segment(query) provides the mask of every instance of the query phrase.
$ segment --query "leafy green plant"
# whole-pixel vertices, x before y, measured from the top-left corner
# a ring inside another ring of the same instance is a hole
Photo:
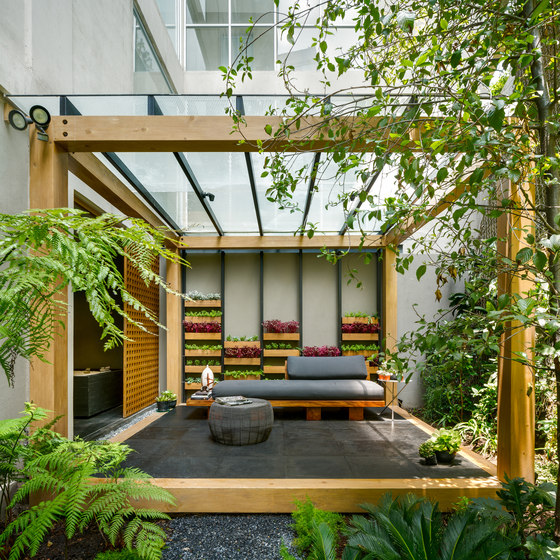
[[[28,460],[21,469],[26,479],[13,498],[10,507],[36,493],[49,496],[44,500],[24,511],[6,527],[0,538],[0,547],[13,539],[8,560],[19,560],[26,550],[32,557],[57,521],[63,521],[66,535],[67,540],[82,532],[91,524],[95,525],[111,545],[123,544],[128,550],[135,550],[143,560],[159,560],[165,541],[165,532],[153,522],[169,517],[155,509],[137,508],[133,504],[138,501],[151,501],[162,504],[173,504],[174,500],[169,492],[150,483],[149,476],[138,469],[121,467],[123,462],[132,450],[126,445],[107,442],[68,441],[58,436],[59,443],[54,450]],[[90,481],[95,475],[106,479],[96,484]]]
[[[223,346],[219,345],[205,345],[189,344],[185,344],[185,349],[188,350],[207,350],[214,351],[221,350]]]
[[[201,379],[199,376],[198,378],[192,377],[187,377],[184,381],[188,384],[196,383],[200,383]]]
[[[17,215],[0,214],[0,366],[12,386],[15,363],[18,356],[28,359],[35,357],[46,362],[46,353],[55,335],[55,327],[62,324],[61,319],[67,311],[67,305],[55,295],[69,286],[75,292],[83,292],[93,317],[103,328],[101,338],[105,340],[104,349],[114,348],[124,340],[124,333],[115,320],[115,315],[119,315],[145,332],[148,328],[134,319],[126,310],[127,306],[141,311],[148,321],[160,327],[157,316],[129,292],[115,262],[120,258],[126,258],[129,265],[136,270],[146,284],[154,284],[168,292],[180,295],[169,287],[166,281],[153,271],[153,264],[159,257],[188,266],[188,262],[166,248],[166,236],[140,219],[127,219],[127,227],[122,227],[122,218],[107,213],[93,219],[80,210],[64,208],[60,209],[45,209]]]
[[[339,540],[338,534],[344,528],[344,519],[340,514],[323,510],[316,508],[308,497],[305,502],[295,501],[296,509],[291,513],[294,520],[293,527],[297,535],[295,542],[297,550],[302,554],[309,553],[313,548],[320,549],[331,549],[335,550]],[[325,527],[332,532],[332,536],[328,536]]]
[[[174,392],[167,390],[162,392],[161,392],[159,396],[154,400],[157,402],[162,402],[173,401],[177,400],[177,396]]]
[[[361,506],[370,514],[370,518],[362,516],[354,516],[348,529],[349,536],[344,558],[352,558],[356,560],[468,560],[474,558],[486,559],[495,558],[512,558],[511,553],[520,546],[520,539],[504,535],[499,531],[500,519],[488,518],[481,522],[475,511],[460,511],[451,516],[444,525],[438,506],[424,498],[419,498],[411,494],[394,498],[389,494],[385,494],[377,507],[366,504]]]
[[[377,314],[371,314],[363,312],[357,312],[349,312],[345,313],[344,317],[367,318],[377,318]]]
[[[232,341],[236,342],[243,341],[258,341],[259,339],[260,338],[256,335],[251,337],[244,336],[238,337],[233,337],[229,334],[226,339],[228,341]]]
[[[200,311],[189,310],[189,311],[185,313],[185,315],[193,317],[221,317],[222,315],[222,311],[214,310],[198,310]]]
[[[370,352],[375,351],[376,353],[379,349],[378,345],[369,344],[371,345],[359,344],[341,344],[341,351],[366,351]]]
[[[127,550],[119,550],[117,551],[108,551],[100,553],[96,555],[94,560],[142,560],[140,556],[136,552]]]
[[[419,445],[419,453],[420,457],[425,458],[429,458],[434,456],[435,455],[435,451],[434,444],[431,440],[428,440]]]
[[[234,379],[240,379],[245,378],[249,376],[260,376],[263,374],[262,370],[234,370],[230,371],[227,371],[223,374],[226,376],[231,377]]]
[[[287,343],[277,342],[274,342],[270,343],[266,343],[264,347],[265,349],[278,350],[276,349],[298,350],[299,350],[299,348],[293,344]]]
[[[459,451],[461,446],[461,436],[459,432],[453,429],[448,429],[443,428],[433,433],[430,440],[432,443],[435,451],[441,451],[451,453],[455,453]]]

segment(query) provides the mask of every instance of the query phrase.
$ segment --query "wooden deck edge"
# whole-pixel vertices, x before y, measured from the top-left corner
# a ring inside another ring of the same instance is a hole
[[[497,491],[501,486],[495,477],[488,478],[442,479],[225,479],[153,479],[154,484],[171,492],[177,501],[175,507],[166,506],[164,510],[170,513],[290,513],[295,509],[294,501],[308,498],[318,507],[326,510],[348,513],[363,512],[359,505],[365,503],[377,503],[383,495],[389,492],[394,496],[410,493],[429,498],[438,502],[441,509],[445,511],[451,509],[461,497],[495,497]],[[138,504],[142,507],[149,504]]]
[[[496,465],[470,449],[462,446],[459,454],[465,457],[492,476],[497,477],[497,469]],[[404,409],[394,405],[393,409],[396,413],[415,425],[430,435],[437,430],[433,427],[414,416]]]

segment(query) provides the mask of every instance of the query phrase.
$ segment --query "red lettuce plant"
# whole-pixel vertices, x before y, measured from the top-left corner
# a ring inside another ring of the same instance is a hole
[[[299,331],[299,326],[300,326],[298,321],[293,321],[283,322],[279,320],[275,319],[273,320],[268,320],[263,322],[262,325],[267,333],[295,333]]]
[[[379,323],[359,323],[355,323],[341,324],[342,332],[345,333],[375,333],[379,332]]]
[[[221,324],[217,322],[200,323],[196,322],[184,321],[184,327],[186,332],[199,333],[221,333]]]
[[[226,348],[224,352],[224,356],[228,358],[256,358],[260,357],[262,352],[261,348],[248,346],[241,346],[237,347]]]
[[[314,346],[307,346],[303,348],[302,355],[308,357],[319,357],[336,356],[340,356],[341,352],[339,348],[334,346],[322,346],[318,347]]]

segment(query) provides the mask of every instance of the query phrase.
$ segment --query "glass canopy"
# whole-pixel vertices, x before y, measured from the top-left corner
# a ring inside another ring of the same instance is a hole
[[[188,235],[291,235],[305,224],[313,224],[317,233],[336,234],[354,230],[346,227],[346,220],[358,205],[358,199],[351,200],[346,209],[340,203],[341,197],[357,189],[367,189],[381,208],[386,197],[394,196],[398,187],[393,171],[388,168],[371,177],[371,183],[360,184],[352,171],[341,179],[336,177],[336,167],[322,155],[309,152],[292,156],[291,167],[307,170],[294,188],[290,203],[283,206],[269,200],[267,192],[272,186],[270,175],[263,177],[265,154],[189,152],[185,153],[137,153],[95,154],[134,192],[145,201],[172,227]],[[11,100],[25,112],[35,103],[44,106],[54,115],[80,115],[99,116],[184,115],[209,116],[224,115],[229,101],[219,96],[143,95],[70,95],[66,96],[10,96]],[[286,98],[281,96],[243,96],[243,106],[246,115],[263,115],[271,107],[283,107]],[[368,232],[376,233],[381,223],[374,220],[367,223]],[[315,161],[319,170],[315,182],[309,179]],[[333,98],[333,103],[345,103],[345,98]],[[376,209],[363,202],[361,210]]]

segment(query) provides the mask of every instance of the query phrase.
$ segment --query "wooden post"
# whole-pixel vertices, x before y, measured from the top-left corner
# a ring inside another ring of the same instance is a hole
[[[166,296],[167,318],[167,347],[166,351],[167,369],[167,390],[171,390],[178,395],[179,402],[181,402],[183,393],[181,385],[182,379],[182,344],[185,342],[182,340],[181,307],[183,304],[182,299],[168,292]],[[167,281],[170,287],[178,292],[181,292],[181,265],[168,261],[167,264]]]
[[[498,370],[498,444],[497,467],[498,476],[502,481],[507,474],[510,478],[523,477],[530,482],[534,482],[535,438],[535,421],[534,378],[532,368],[519,362],[517,356],[522,352],[532,359],[531,349],[534,345],[535,333],[533,328],[526,328],[518,321],[510,321],[505,324],[505,333],[502,337]],[[526,182],[521,184],[510,184],[508,193],[503,193],[514,202],[513,211],[500,217],[498,221],[498,254],[514,261],[519,250],[527,245],[525,238],[529,233],[534,233],[534,224],[527,206],[527,200],[535,202],[535,187],[533,183]],[[534,279],[527,275],[523,276],[501,273],[498,282],[498,294],[508,293],[513,297],[525,297],[534,284]]]
[[[383,252],[382,269],[383,267],[382,282],[382,316],[384,347],[386,351],[393,352],[396,348],[397,339],[398,335],[397,330],[397,280],[396,261],[397,253],[390,249],[385,248]],[[388,405],[393,399],[393,395],[388,391],[387,387],[393,384],[385,384],[385,401]]]
[[[30,375],[29,398],[36,404],[53,412],[53,416],[63,415],[62,419],[57,422],[54,429],[67,437],[69,422],[74,411],[68,410],[68,335],[67,328],[58,327],[46,357],[49,364],[33,358],[30,365]],[[47,142],[39,140],[33,126],[30,135],[30,209],[36,209],[68,207],[68,154],[56,145],[51,139]],[[68,292],[66,288],[56,296],[63,302],[68,303]]]

